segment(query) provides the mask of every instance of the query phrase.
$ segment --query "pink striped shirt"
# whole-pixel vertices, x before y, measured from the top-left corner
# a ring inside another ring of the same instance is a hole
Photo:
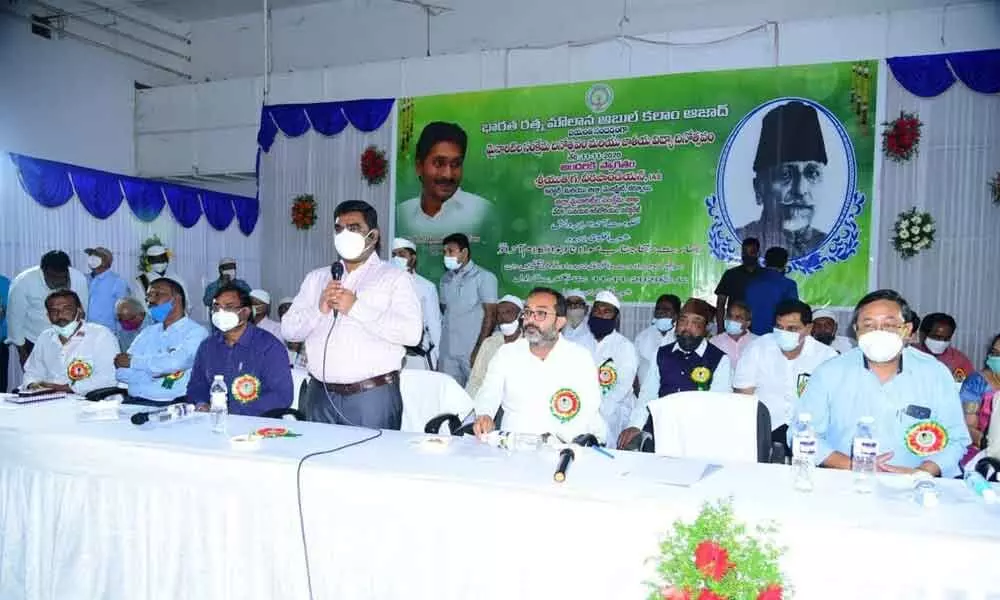
[[[752,333],[748,332],[737,341],[726,333],[722,333],[715,336],[710,339],[711,343],[723,351],[730,359],[734,371],[741,356],[743,349],[752,341],[758,337]]]
[[[410,276],[407,272],[381,260],[374,252],[366,261],[352,272],[345,272],[342,282],[344,287],[355,292],[357,298],[349,313],[338,315],[331,334],[330,327],[334,320],[333,312],[323,315],[319,309],[319,301],[323,291],[332,278],[329,267],[318,268],[307,274],[291,307],[281,321],[282,334],[287,341],[304,341],[310,374],[318,380],[342,384],[356,383],[401,368],[406,346],[419,343],[423,326],[420,304]],[[326,352],[326,363],[324,367],[324,348]]]

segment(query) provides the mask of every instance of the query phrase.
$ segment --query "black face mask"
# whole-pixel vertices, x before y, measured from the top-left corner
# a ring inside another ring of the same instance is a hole
[[[831,345],[835,338],[835,335],[830,333],[814,333],[813,338],[825,345]]]
[[[598,340],[602,339],[615,330],[615,319],[602,319],[592,315],[589,317],[588,324],[590,330],[594,336]]]
[[[683,334],[677,334],[676,339],[677,343],[681,350],[688,353],[694,351],[702,342],[703,338],[699,336],[694,336]]]

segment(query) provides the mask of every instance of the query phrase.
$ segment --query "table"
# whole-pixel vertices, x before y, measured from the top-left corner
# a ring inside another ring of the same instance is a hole
[[[356,600],[404,598],[463,599],[599,598],[625,600],[647,596],[642,582],[652,576],[658,540],[676,518],[693,519],[704,501],[733,496],[737,516],[751,523],[775,518],[781,522],[780,542],[788,548],[782,563],[801,599],[1000,599],[1000,571],[981,567],[1000,555],[1000,511],[976,503],[958,481],[941,481],[943,504],[932,511],[901,500],[850,492],[850,473],[820,471],[813,494],[792,492],[788,469],[779,465],[726,465],[689,489],[656,483],[657,456],[618,452],[615,459],[582,450],[564,485],[553,484],[554,453],[507,454],[465,438],[455,440],[444,455],[423,452],[413,442],[418,436],[388,431],[375,441],[308,461],[302,471],[303,506],[315,598]],[[201,418],[160,427],[136,427],[127,422],[80,422],[75,401],[66,400],[19,407],[0,405],[0,598],[46,599],[308,598],[296,495],[296,466],[303,455],[367,437],[366,430],[313,423],[290,423],[300,437],[267,440],[257,453],[236,451]],[[273,420],[230,416],[230,434],[277,423]],[[865,550],[873,557],[867,565],[858,555]]]

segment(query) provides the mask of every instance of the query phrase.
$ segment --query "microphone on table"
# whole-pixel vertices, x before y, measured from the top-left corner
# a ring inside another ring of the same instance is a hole
[[[561,482],[565,481],[567,470],[575,458],[575,453],[573,449],[569,448],[566,448],[560,451],[558,465],[553,477],[556,482]]]
[[[333,281],[339,281],[342,279],[344,271],[344,266],[341,261],[337,261],[332,263],[330,269],[331,276]],[[334,318],[336,319],[338,315],[338,311],[335,309],[333,310]]]
[[[152,421],[158,423],[165,423],[180,420],[192,416],[195,412],[195,405],[188,403],[178,403],[153,411],[135,413],[129,418],[134,425],[141,425],[147,422]]]

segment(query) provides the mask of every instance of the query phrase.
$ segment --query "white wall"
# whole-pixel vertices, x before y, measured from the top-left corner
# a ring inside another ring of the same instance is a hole
[[[394,10],[376,9],[355,17],[339,3],[274,12],[274,69],[267,103],[309,102],[366,97],[393,97],[668,73],[824,62],[996,47],[1000,41],[1000,2],[978,2],[950,6],[786,21],[720,43],[708,45],[658,45],[613,41],[584,47],[564,45],[548,49],[489,50],[362,63],[358,61],[422,53],[410,37],[414,27],[412,14],[400,24]],[[153,176],[192,173],[252,172],[263,83],[260,75],[180,87],[149,90],[137,95],[138,171]],[[227,76],[261,73],[263,55],[253,26],[261,28],[259,15],[192,25],[194,68],[206,74]],[[762,21],[735,9],[718,11],[717,22],[727,23],[744,14],[746,25],[644,36],[676,44],[708,42],[741,33]],[[484,8],[478,19],[520,43],[544,37],[546,30],[505,25],[501,14]],[[470,39],[471,31],[483,31],[483,25],[465,30],[453,21],[452,36],[439,39],[438,44],[453,40],[453,47],[504,40]],[[631,26],[670,28],[661,11],[630,15]],[[600,34],[570,19],[564,25],[590,37]],[[786,14],[795,14],[794,7],[780,2],[754,3],[755,7],[781,5]],[[347,65],[301,70],[304,65],[326,64],[337,59]],[[542,15],[541,23],[553,24],[554,15]],[[604,24],[611,14],[599,13]]]
[[[68,39],[45,39],[30,33],[30,26],[25,22],[11,18],[0,12],[0,119],[0,151],[10,151],[127,174],[134,173],[134,84],[136,80],[149,84],[177,83],[178,79],[124,57]]]

